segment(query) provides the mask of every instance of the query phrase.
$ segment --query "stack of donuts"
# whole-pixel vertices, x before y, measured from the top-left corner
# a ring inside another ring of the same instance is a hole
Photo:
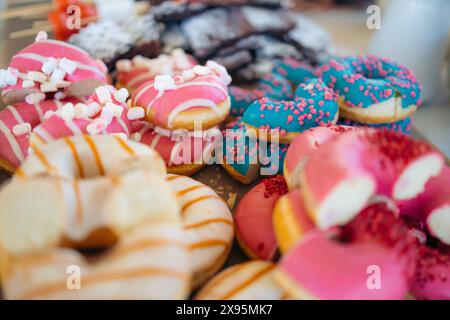
[[[239,244],[248,256],[259,261],[277,262],[272,271],[277,290],[283,289],[287,298],[303,299],[450,299],[450,174],[450,167],[444,164],[444,156],[429,145],[392,130],[334,125],[311,128],[294,139],[286,155],[284,175],[263,180],[244,196],[235,212],[235,225]]]
[[[178,174],[191,175],[203,168],[207,163],[211,164],[211,160],[214,156],[216,139],[222,134],[218,127],[228,116],[230,111],[230,99],[228,93],[228,86],[231,82],[231,78],[224,67],[213,61],[208,61],[205,66],[197,65],[185,70],[175,70],[175,75],[165,74],[158,75],[135,90],[130,102],[131,108],[144,108],[146,121],[134,124],[132,139],[147,144],[159,152],[167,164],[169,172]]]
[[[210,188],[188,177],[167,174],[164,162],[157,152],[143,144],[112,135],[78,135],[57,140],[45,145],[26,159],[11,180],[0,192],[0,274],[4,296],[9,299],[186,299],[192,290],[203,284],[208,278],[220,269],[227,258],[233,239],[233,220],[226,203]]]

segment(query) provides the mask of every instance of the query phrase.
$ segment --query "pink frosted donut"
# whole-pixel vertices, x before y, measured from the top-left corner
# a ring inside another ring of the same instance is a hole
[[[188,55],[181,49],[174,49],[170,55],[162,54],[156,58],[152,59],[146,58],[141,56],[137,56],[130,60],[120,60],[116,63],[117,77],[117,86],[126,88],[128,90],[133,94],[140,86],[146,82],[153,80],[155,76],[160,75],[171,75],[169,76],[181,75],[183,71],[193,68],[197,63],[194,57]]]
[[[407,215],[412,216],[423,222],[426,226],[430,234],[446,244],[450,245],[450,166],[445,166],[439,176],[431,179],[425,186],[425,191],[412,200],[400,202],[399,205],[401,215]]]
[[[273,228],[273,210],[278,199],[287,192],[287,187],[283,177],[280,175],[271,178],[265,179],[249,191],[240,201],[235,214],[235,223],[238,240],[241,247],[248,256],[255,259],[272,260],[276,257],[278,247]]]
[[[294,297],[300,299],[328,299],[339,300],[343,299],[358,300],[387,299],[404,299],[408,290],[408,283],[404,273],[404,267],[398,260],[396,252],[374,241],[364,241],[352,243],[341,243],[333,239],[330,232],[312,230],[298,244],[285,255],[279,265],[276,277],[280,285],[284,288]]]
[[[329,126],[321,126],[312,128],[299,135],[292,141],[286,154],[283,173],[290,190],[292,190],[299,187],[299,174],[308,156],[309,156],[322,145],[336,137],[341,133],[354,129],[352,127],[337,125],[331,125]]]
[[[21,102],[8,106],[0,112],[0,168],[12,173],[22,162],[27,156],[29,152],[30,142],[30,131],[42,122],[45,114],[49,111],[54,111],[60,108],[66,103],[78,103],[77,99],[72,98],[65,100],[46,100],[29,104],[25,102]]]
[[[37,93],[41,98],[47,93],[63,92],[67,96],[85,97],[90,95],[96,87],[108,82],[106,66],[100,61],[95,60],[89,56],[87,52],[79,48],[64,42],[46,39],[46,36],[39,35],[35,42],[25,48],[13,56],[7,70],[2,70],[0,77],[0,88],[3,88],[2,97],[5,103],[13,103],[23,101],[28,94]]]
[[[70,104],[66,104],[56,111],[47,113],[44,121],[33,130],[30,141],[31,146],[34,148],[60,138],[68,136],[81,135],[87,133],[92,135],[103,134],[121,134],[127,138],[130,136],[132,128],[132,121],[138,116],[143,117],[145,112],[141,109],[137,111],[137,115],[133,114],[135,110],[129,110],[125,102],[128,95],[125,89],[118,91],[112,86],[107,85],[96,88],[94,92],[85,103]]]
[[[156,150],[164,160],[170,173],[188,175],[192,175],[204,167],[205,161],[212,156],[214,148],[214,136],[221,135],[221,131],[215,127],[207,130],[200,133],[181,130],[170,131],[170,130],[155,126],[145,121],[136,121],[133,125],[133,130],[132,139],[147,145]]]
[[[302,196],[309,214],[319,228],[327,228],[331,226],[344,224],[351,220],[367,203],[370,198],[378,193],[396,200],[412,199],[423,190],[426,183],[431,177],[439,174],[444,162],[443,156],[424,142],[413,140],[402,134],[386,130],[380,130],[365,128],[345,133],[324,145],[311,155],[300,173],[300,180]]]
[[[194,130],[211,128],[222,122],[228,115],[230,108],[230,100],[228,94],[228,84],[232,81],[224,67],[210,60],[206,66],[196,66],[190,70],[185,70],[182,75],[173,77],[165,75],[158,76],[152,81],[148,82],[140,87],[133,95],[131,101],[131,105],[142,107],[146,110],[146,117],[148,121],[156,125],[170,130],[179,129]],[[195,126],[198,121],[198,127]]]

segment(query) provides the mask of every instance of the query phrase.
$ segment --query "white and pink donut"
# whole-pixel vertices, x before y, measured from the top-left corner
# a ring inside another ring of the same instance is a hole
[[[221,131],[216,127],[206,130],[200,132],[183,130],[176,130],[172,131],[161,127],[156,127],[151,123],[144,121],[135,121],[133,124],[133,133],[131,137],[134,140],[147,145],[156,150],[163,158],[168,168],[168,172],[176,174],[191,175],[201,170],[214,154],[216,139],[222,135]]]
[[[290,191],[299,187],[299,175],[308,157],[322,145],[333,139],[342,133],[355,129],[352,127],[337,125],[330,125],[326,126],[321,126],[312,128],[297,136],[292,142],[289,147],[285,157],[283,173]]]
[[[411,216],[420,221],[425,225],[428,232],[434,237],[435,237],[444,243],[450,246],[450,167],[445,165],[440,175],[429,180],[425,187],[425,191],[421,193],[415,198],[411,200],[399,202],[398,205],[400,210],[400,214],[404,215]]]
[[[44,121],[44,115],[50,111],[55,111],[62,108],[67,103],[75,104],[81,101],[73,98],[62,100],[49,100],[39,101],[32,104],[25,102],[21,102],[8,106],[0,112],[0,168],[8,172],[12,173],[24,160],[28,156],[30,147],[30,136],[33,129]]]
[[[380,130],[365,128],[361,128],[340,135],[316,150],[309,158],[300,173],[301,192],[309,215],[319,228],[326,228],[347,223],[366,205],[371,197],[377,195],[383,195],[397,201],[411,199],[423,191],[426,183],[430,178],[439,174],[444,164],[444,159],[443,155],[424,142],[414,140],[402,134],[386,130]]]
[[[137,56],[129,60],[120,60],[116,63],[117,77],[117,81],[116,85],[120,88],[124,87],[132,94],[143,84],[146,82],[151,81],[158,75],[167,75],[172,76],[181,75],[183,71],[191,69],[198,64],[194,57],[185,53],[182,49],[175,49],[169,54],[162,54],[153,59]]]
[[[108,83],[107,68],[103,63],[90,57],[86,51],[65,42],[47,39],[46,35],[40,33],[34,42],[13,56],[8,68],[0,72],[0,86],[3,90],[2,97],[5,103],[13,103],[24,101],[27,96],[27,101],[44,100],[47,94],[54,94],[58,92],[66,96],[73,96],[82,98],[90,95],[96,87]]]
[[[189,70],[185,70],[182,75],[173,77],[165,75],[156,76],[154,80],[144,84],[132,95],[131,104],[134,107],[143,107],[146,111],[146,119],[150,122],[158,126],[171,130],[179,129],[194,130],[211,128],[221,123],[228,116],[230,109],[230,99],[228,93],[228,86],[231,82],[231,78],[224,67],[210,60],[206,66],[196,66]],[[199,128],[195,128],[197,123]]]
[[[33,130],[30,141],[31,146],[34,148],[66,136],[72,136],[86,134],[96,135],[101,134],[117,134],[122,135],[126,138],[130,137],[132,130],[132,121],[144,117],[144,111],[138,107],[136,110],[128,109],[126,102],[128,95],[127,91],[124,89],[117,91],[113,86],[107,85],[96,88],[94,93],[90,96],[86,103],[66,104],[59,109],[53,112],[51,111],[46,114],[44,121]]]

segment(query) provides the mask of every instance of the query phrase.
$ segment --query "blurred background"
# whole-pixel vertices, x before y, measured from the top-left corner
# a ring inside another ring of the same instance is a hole
[[[423,136],[450,156],[449,49],[450,0],[300,0],[285,1],[269,0],[221,0],[169,1],[154,0],[141,2],[150,3],[151,22],[138,22],[123,15],[116,18],[121,28],[140,35],[135,37],[133,46],[124,50],[129,43],[112,31],[103,34],[93,33],[89,42],[74,35],[68,41],[82,46],[93,55],[98,54],[113,70],[116,59],[141,54],[151,57],[163,51],[169,51],[175,47],[183,47],[199,59],[214,58],[228,67],[237,81],[250,81],[260,73],[266,72],[265,64],[270,58],[289,55],[317,65],[328,54],[372,53],[391,58],[412,69],[424,87],[424,103],[415,115],[414,124],[417,134]],[[41,13],[37,9],[35,14],[0,21],[0,66],[5,67],[12,55],[34,39],[32,33],[41,27],[51,33],[53,27],[48,25],[47,12]],[[0,10],[33,5],[56,5],[50,1],[28,0],[0,0]],[[29,36],[19,35],[22,30],[32,30]],[[284,12],[292,14],[288,19]],[[103,40],[106,48],[101,48]],[[98,0],[112,2],[116,0]],[[9,38],[15,33],[15,39]],[[294,17],[291,25],[289,19]]]

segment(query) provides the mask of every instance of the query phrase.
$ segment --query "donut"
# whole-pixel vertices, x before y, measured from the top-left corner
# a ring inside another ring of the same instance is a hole
[[[278,100],[287,100],[291,98],[293,94],[293,91],[288,81],[282,77],[276,74],[265,74],[258,82],[255,89],[246,89],[236,86],[230,86],[229,91],[231,102],[231,108],[230,112],[231,116],[242,116],[246,110],[253,102],[265,97],[272,98]]]
[[[48,112],[44,117],[44,121],[33,129],[30,139],[30,144],[32,148],[36,148],[41,145],[60,138],[88,133],[92,135],[103,134],[120,134],[127,138],[131,136],[132,122],[135,118],[135,111],[138,111],[137,116],[144,117],[144,109],[139,109],[129,110],[126,103],[128,92],[124,89],[117,91],[113,86],[105,85],[96,88],[94,92],[85,103],[79,103],[75,104],[71,103],[66,104],[57,110]]]
[[[165,168],[163,160],[157,153],[147,146],[115,136],[98,136],[81,135],[57,140],[34,151],[17,170],[11,182],[6,185],[0,193],[0,247],[12,255],[31,253],[38,250],[61,245],[83,248],[92,248],[109,245],[137,224],[165,217],[168,220],[179,221],[179,209],[176,198],[169,186],[165,181]],[[21,227],[17,228],[19,220]]]
[[[278,74],[288,80],[289,80],[293,87],[295,88],[302,83],[308,80],[316,78],[315,72],[315,68],[309,64],[290,57],[288,57],[283,59],[276,61],[272,73]]]
[[[44,100],[47,93],[61,92],[64,96],[73,96],[81,98],[88,96],[93,92],[95,88],[108,82],[106,66],[100,61],[92,59],[86,52],[79,48],[65,42],[47,39],[46,34],[40,33],[34,42],[13,56],[7,69],[0,72],[0,86],[3,90],[2,97],[5,103],[11,104],[24,101],[27,96],[29,101],[38,99]]]
[[[278,199],[287,192],[287,187],[283,177],[280,174],[271,178],[265,179],[250,190],[244,196],[240,201],[235,213],[235,226],[239,245],[248,256],[253,259],[269,260],[274,260],[276,256],[278,248],[273,228],[272,222],[273,210]]]
[[[338,124],[342,125],[351,126],[357,126],[370,127],[380,129],[385,129],[394,131],[408,135],[411,135],[412,131],[412,125],[413,121],[412,117],[408,117],[403,119],[396,122],[389,123],[375,124],[369,124],[357,122],[350,120],[342,118],[338,119]]]
[[[309,231],[315,228],[304,207],[300,192],[297,188],[280,197],[275,206],[273,212],[273,224],[274,232],[279,249],[282,254],[286,253]]]
[[[265,139],[272,140],[275,133],[278,136],[281,143],[290,143],[296,136],[310,128],[321,125],[332,124],[337,121],[338,113],[338,106],[333,92],[330,88],[326,87],[320,79],[313,79],[299,85],[295,93],[294,99],[289,101],[278,101],[267,98],[263,98],[250,105],[243,115],[242,119],[245,125],[256,130],[260,139]],[[267,131],[267,134],[263,134],[264,132],[260,129]]]
[[[235,265],[224,270],[213,278],[202,287],[195,297],[198,300],[280,300],[284,298],[284,291],[278,286],[274,280],[274,273],[276,265],[270,262],[256,260]]]
[[[64,104],[69,103],[77,104],[79,101],[73,98],[69,98],[64,100],[47,100],[39,101],[29,104],[25,101],[6,106],[0,113],[0,168],[12,174],[16,169],[28,155],[30,145],[29,141],[31,131],[43,121],[45,114],[49,111],[54,111],[61,108]]]
[[[426,227],[429,234],[438,239],[445,244],[450,245],[450,167],[445,165],[439,176],[430,179],[425,186],[425,190],[413,199],[397,203],[401,215],[411,216],[422,222]]]
[[[322,145],[333,139],[343,132],[353,129],[351,127],[339,125],[331,125],[327,126],[320,126],[309,129],[296,137],[289,146],[285,157],[283,173],[290,191],[300,187],[299,178],[299,174],[303,167],[308,157]]]
[[[206,66],[196,66],[190,70],[185,71],[182,76],[177,76],[173,77],[165,75],[157,76],[154,80],[142,85],[132,96],[131,103],[132,107],[143,107],[146,111],[146,117],[148,121],[156,125],[170,130],[179,129],[193,130],[206,129],[213,127],[221,123],[228,115],[230,107],[230,103],[227,87],[231,80],[225,68],[210,60]],[[197,121],[199,124],[197,129],[196,127]]]
[[[181,208],[181,214],[189,248],[191,265],[193,276],[193,281],[192,285],[194,289],[199,287],[222,267],[226,260],[232,246],[234,235],[233,222],[233,218],[227,205],[212,189],[201,183],[188,177],[169,174],[167,178],[168,183],[177,196],[179,204]]]
[[[312,230],[284,256],[278,266],[275,277],[279,285],[295,298],[299,299],[364,300],[380,299],[385,300],[396,299],[402,299],[406,296],[408,289],[408,284],[403,265],[398,260],[397,253],[374,241],[358,241],[350,243],[341,243],[333,238],[333,233],[325,231]],[[373,285],[370,278],[371,274],[378,271],[382,273],[377,287],[373,288],[369,284]]]
[[[198,63],[192,56],[188,55],[181,49],[175,49],[169,55],[165,54],[161,54],[156,58],[151,59],[140,56],[136,56],[129,60],[127,59],[116,61],[117,79],[116,87],[125,88],[132,94],[144,83],[153,80],[156,75],[168,75],[173,76],[182,74],[182,71],[191,69]]]
[[[274,175],[283,171],[283,164],[285,155],[289,145],[285,144],[268,143],[267,141],[258,141],[253,130],[248,131],[246,126],[244,126],[242,122],[239,118],[228,126],[232,128],[225,131],[223,142],[223,157],[222,166],[234,179],[244,184],[249,184],[259,177],[259,175]]]
[[[204,167],[208,160],[212,155],[215,145],[216,138],[223,133],[215,127],[198,133],[194,131],[191,132],[180,130],[171,131],[160,127],[157,127],[145,121],[138,121],[133,124],[133,134],[131,138],[134,140],[147,145],[156,150],[163,158],[170,173],[188,175],[193,175]]]
[[[378,203],[368,207],[361,212],[352,222],[345,226],[342,232],[346,241],[358,241],[370,239],[383,244],[398,253],[398,258],[405,266],[405,274],[408,279],[410,292],[416,299],[450,299],[450,294],[448,280],[450,273],[450,246],[441,243],[430,246],[430,240],[423,234],[421,226],[405,218],[410,216],[400,215],[399,217],[397,212],[387,208],[386,204]]]
[[[368,128],[361,128],[341,134],[315,151],[309,158],[300,173],[300,181],[302,196],[309,215],[319,228],[324,228],[347,223],[365,206],[370,198],[377,194],[384,195],[396,201],[412,199],[423,190],[426,183],[431,177],[438,175],[443,166],[444,160],[443,156],[426,143],[411,139],[405,135],[387,130],[380,130]]]
[[[321,67],[319,72],[324,82],[335,90],[339,97],[339,103],[340,115],[344,118],[364,123],[389,123],[396,122],[412,115],[421,103],[420,98],[421,88],[412,71],[390,60],[370,55],[360,55],[331,59]]]
[[[105,253],[94,254],[87,259],[75,249],[57,247],[22,255],[13,259],[2,275],[2,285],[5,298],[10,299],[59,299],[87,300],[92,299],[186,299],[190,291],[190,259],[183,231],[179,223],[164,221],[153,221],[137,226],[122,236],[118,242]],[[80,288],[71,290],[69,285],[77,285],[70,283],[70,276],[78,269],[81,273]]]

